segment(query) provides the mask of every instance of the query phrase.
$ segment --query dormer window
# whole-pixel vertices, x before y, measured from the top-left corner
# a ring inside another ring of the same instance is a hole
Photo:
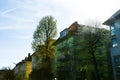
[[[68,29],[63,30],[61,33],[60,31],[60,36],[61,38],[66,36],[68,32]]]

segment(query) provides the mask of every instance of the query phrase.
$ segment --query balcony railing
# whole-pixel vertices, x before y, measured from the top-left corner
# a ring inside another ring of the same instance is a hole
[[[66,72],[70,71],[70,68],[65,66],[59,66],[58,68],[57,66],[57,71],[60,72]]]
[[[63,56],[57,59],[58,61],[62,62],[69,61],[70,56],[66,55],[68,56]]]
[[[68,45],[65,45],[58,47],[58,51],[67,51],[69,49]]]

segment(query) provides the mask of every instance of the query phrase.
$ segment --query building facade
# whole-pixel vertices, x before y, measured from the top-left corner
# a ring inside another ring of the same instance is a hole
[[[54,44],[56,49],[55,48],[56,52],[55,50],[56,64],[56,72],[57,70],[56,74],[58,78],[58,79],[65,80],[76,80],[76,74],[80,72],[76,70],[77,65],[76,61],[76,57],[74,56],[78,55],[76,53],[75,42],[76,38],[75,34],[77,34],[78,27],[79,28],[81,28],[77,26],[80,26],[76,23],[78,22],[76,22],[74,23],[68,28],[67,28],[60,32],[60,36]],[[77,78],[79,78],[78,76]]]
[[[30,72],[31,74],[32,68],[32,59],[30,53],[28,55],[28,57],[27,57],[23,60],[21,62],[17,63],[13,70],[14,70],[15,78],[15,80],[28,80],[29,76]]]
[[[119,10],[114,14],[107,20],[102,24],[104,24],[110,26],[111,41],[112,42],[111,53],[113,68],[114,76],[114,80],[120,80],[120,10]]]
[[[60,36],[56,41],[54,44],[55,46],[55,55],[56,71],[56,75],[58,79],[59,80],[86,80],[84,79],[91,80],[95,80],[95,71],[93,66],[93,62],[90,60],[92,60],[90,56],[92,55],[88,54],[88,51],[86,47],[84,47],[84,41],[85,41],[83,37],[84,33],[88,32],[91,29],[93,29],[93,34],[95,30],[95,28],[88,26],[79,24],[76,22],[75,22],[72,24],[67,28],[60,32]],[[107,75],[107,72],[104,71],[107,70],[107,69],[104,64],[105,63],[107,62],[106,57],[106,55],[105,46],[101,46],[103,47],[99,47],[97,51],[96,49],[95,55],[96,53],[99,57],[100,56],[104,57],[102,59],[98,58],[96,59],[99,60],[98,65],[100,66],[99,68],[99,72],[102,80],[103,80],[103,77],[105,80],[105,77],[103,76]],[[102,68],[101,66],[102,64]],[[106,70],[103,70],[104,69]]]

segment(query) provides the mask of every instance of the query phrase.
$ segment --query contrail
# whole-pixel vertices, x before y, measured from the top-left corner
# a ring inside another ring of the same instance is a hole
[[[3,12],[0,13],[3,15],[7,13],[11,12],[17,9],[18,8],[11,8],[13,9],[9,9]]]

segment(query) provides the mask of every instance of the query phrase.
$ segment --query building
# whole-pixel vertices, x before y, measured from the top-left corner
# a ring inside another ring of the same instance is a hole
[[[77,55],[76,53],[75,42],[76,38],[75,34],[77,34],[77,30],[80,30],[77,28],[82,28],[77,26],[81,26],[76,22],[74,23],[68,28],[67,28],[60,32],[60,36],[56,41],[54,44],[56,49],[55,49],[56,65],[56,74],[58,78],[58,79],[63,80],[76,80],[76,74],[77,74],[76,70],[77,62],[76,64],[76,59],[75,55]],[[72,56],[74,57],[71,57]]]
[[[110,18],[103,23],[104,25],[108,25],[110,28],[111,39],[112,45],[111,50],[111,54],[113,66],[114,78],[114,80],[120,80],[120,10],[117,11],[117,12],[113,14]]]
[[[38,52],[34,52],[32,55],[32,70],[39,69],[41,68],[42,58],[42,54],[41,56]],[[42,48],[42,45],[41,46]]]
[[[72,24],[67,28],[60,32],[60,36],[56,41],[54,44],[55,46],[55,55],[56,71],[56,75],[58,79],[59,80],[86,80],[84,79],[91,80],[95,80],[95,75],[96,75],[91,57],[90,56],[92,55],[88,54],[88,50],[84,46],[84,40],[83,35],[89,31],[90,30],[92,30],[93,33],[95,33],[95,28],[88,26],[79,24],[76,22],[75,22]],[[106,56],[105,45],[101,47],[98,47],[95,53],[96,54],[99,56],[105,56],[101,58],[97,58],[98,61],[99,59],[98,65],[99,71],[101,78],[102,79],[106,77],[108,73],[107,72],[107,66],[106,68],[107,61]],[[104,32],[108,33],[108,30],[102,29],[98,29],[101,30]],[[102,41],[104,41],[103,39]]]
[[[15,80],[27,80],[29,77],[30,72],[31,74],[32,68],[32,59],[30,53],[28,55],[28,57],[27,57],[23,60],[21,62],[17,63],[13,70],[14,70],[15,78]]]

